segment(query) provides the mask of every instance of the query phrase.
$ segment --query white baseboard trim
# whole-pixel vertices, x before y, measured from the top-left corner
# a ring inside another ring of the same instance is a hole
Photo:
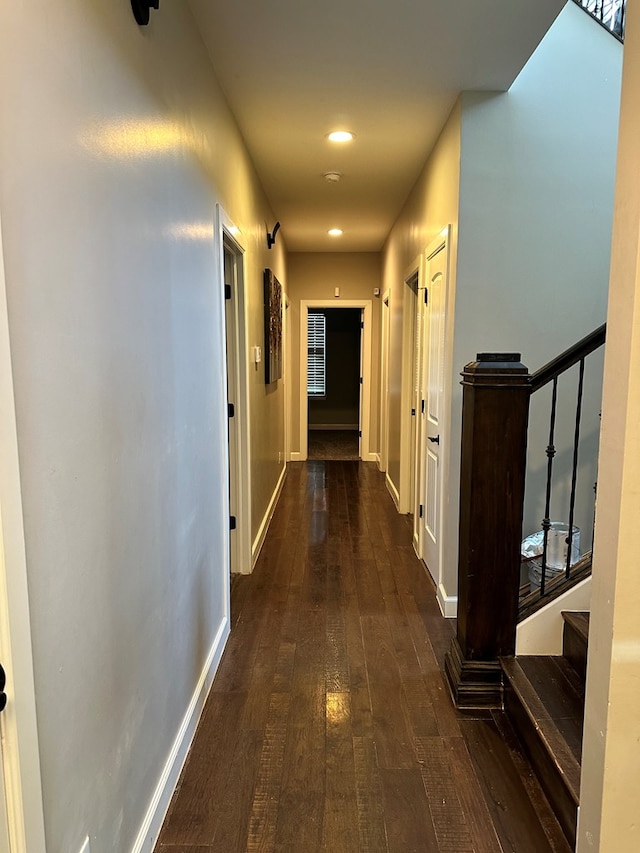
[[[457,618],[458,602],[458,596],[449,596],[442,584],[439,584],[436,597],[442,613],[445,618]]]
[[[225,615],[221,622],[197,684],[155,790],[150,804],[133,847],[130,853],[153,853],[156,842],[190,747],[208,694],[210,689],[229,635],[230,627],[228,619]]]
[[[377,453],[370,452],[366,454],[363,454],[361,458],[363,462],[377,462],[379,458]]]
[[[252,569],[254,568],[265,540],[269,525],[273,516],[284,482],[286,474],[286,464],[282,470],[279,479],[268,506],[255,539],[252,545],[252,557],[251,561]]]
[[[385,483],[387,488],[391,495],[397,510],[399,507],[399,493],[395,485],[387,473],[385,475]]]
[[[289,461],[306,461],[306,457],[302,455],[302,453],[298,451],[292,451],[289,455]]]
[[[378,468],[381,472],[383,471],[382,466],[381,457],[379,453],[375,453],[375,460]]]

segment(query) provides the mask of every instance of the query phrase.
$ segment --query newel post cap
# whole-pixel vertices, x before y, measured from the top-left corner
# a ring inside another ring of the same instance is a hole
[[[529,370],[521,361],[521,353],[490,353],[484,352],[477,354],[475,361],[466,364],[461,374],[462,378],[462,385],[490,385],[495,387],[519,385],[529,385]]]

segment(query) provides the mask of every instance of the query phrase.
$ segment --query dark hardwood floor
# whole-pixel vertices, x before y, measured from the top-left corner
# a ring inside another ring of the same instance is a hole
[[[359,439],[357,430],[315,430],[311,429],[308,433],[308,448],[307,459],[312,460],[359,460]]]
[[[443,658],[453,633],[452,623],[441,617],[432,583],[412,551],[410,519],[398,515],[375,464],[331,461],[290,464],[285,486],[254,574],[232,583],[232,632],[156,849],[156,853],[315,853],[410,853],[414,851],[469,853],[570,851],[503,712],[461,713],[454,709],[443,679]]]

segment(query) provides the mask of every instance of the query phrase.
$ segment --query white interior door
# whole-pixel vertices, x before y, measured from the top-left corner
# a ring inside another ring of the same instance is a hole
[[[426,251],[426,295],[422,301],[421,370],[420,431],[420,470],[419,553],[426,564],[437,588],[440,584],[443,514],[443,461],[448,433],[445,415],[446,347],[447,271],[448,247],[446,233]]]
[[[423,558],[435,582],[439,585],[440,575],[440,545],[442,514],[442,469],[441,458],[445,435],[443,421],[444,405],[446,294],[446,245],[428,260],[428,299],[425,317],[428,339],[425,346],[427,356],[426,371],[425,438],[425,474]]]

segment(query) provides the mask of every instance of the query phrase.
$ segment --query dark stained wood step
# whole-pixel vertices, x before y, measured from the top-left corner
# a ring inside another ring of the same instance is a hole
[[[589,612],[575,612],[563,611],[562,616],[564,621],[563,636],[563,654],[578,674],[584,684],[586,677],[587,654],[589,625]]]
[[[570,845],[575,846],[577,814],[580,785],[583,716],[584,712],[584,685],[572,666],[561,656],[522,656],[501,659],[505,678],[504,705]]]

